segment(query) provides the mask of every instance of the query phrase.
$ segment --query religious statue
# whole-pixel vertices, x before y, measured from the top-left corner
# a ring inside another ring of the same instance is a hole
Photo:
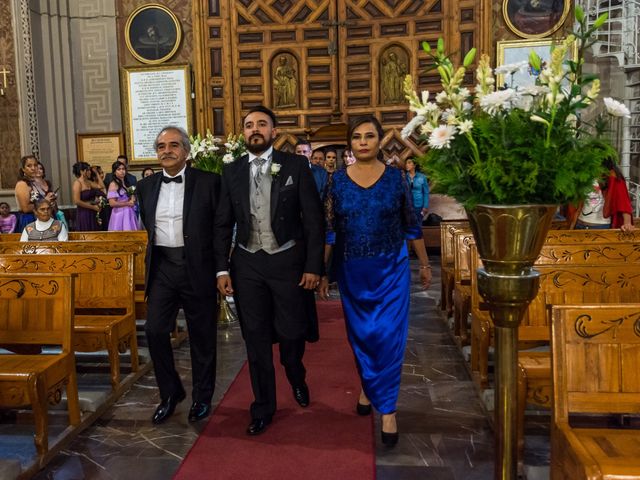
[[[278,57],[278,65],[273,75],[274,97],[274,108],[280,108],[297,107],[297,77],[295,68],[289,64],[289,59],[285,54]]]
[[[382,103],[387,104],[391,104],[404,102],[403,85],[404,76],[408,73],[407,66],[398,56],[397,52],[391,51],[381,59],[381,81]]]

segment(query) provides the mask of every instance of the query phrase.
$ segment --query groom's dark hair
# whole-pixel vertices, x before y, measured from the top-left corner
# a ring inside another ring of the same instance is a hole
[[[277,127],[277,122],[276,117],[273,111],[266,107],[262,105],[261,105],[254,107],[247,112],[242,121],[243,126],[247,116],[255,112],[259,112],[263,113],[267,115],[271,118],[273,126],[273,127]]]

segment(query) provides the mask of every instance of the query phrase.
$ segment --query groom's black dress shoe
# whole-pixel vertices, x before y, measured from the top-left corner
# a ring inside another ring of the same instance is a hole
[[[257,435],[263,432],[270,423],[272,419],[270,415],[269,417],[258,418],[254,418],[247,428],[246,433],[249,435]]]
[[[161,402],[157,408],[152,418],[152,422],[155,424],[160,424],[167,420],[174,412],[176,407],[178,403],[185,399],[186,395],[184,391],[180,391],[175,395],[169,397]]]
[[[205,418],[210,414],[211,410],[211,405],[207,403],[194,401],[190,409],[188,417],[188,422],[195,422]]]
[[[301,407],[306,407],[310,404],[309,390],[307,385],[303,383],[303,385],[293,386],[293,394],[296,401]]]

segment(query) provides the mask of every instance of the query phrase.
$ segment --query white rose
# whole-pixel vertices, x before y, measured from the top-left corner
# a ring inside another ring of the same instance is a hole
[[[278,174],[281,168],[281,165],[277,163],[272,163],[271,166],[271,174],[274,175]]]

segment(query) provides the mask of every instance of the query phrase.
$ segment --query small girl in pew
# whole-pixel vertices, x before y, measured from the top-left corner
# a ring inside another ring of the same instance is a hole
[[[8,203],[4,202],[0,202],[0,233],[13,233],[17,224],[17,217],[10,212],[10,207]]]
[[[22,233],[20,241],[24,242],[29,241],[68,241],[68,233],[64,224],[60,221],[52,217],[52,204],[46,199],[40,199],[35,202],[34,212],[37,219],[34,222],[27,224]]]

